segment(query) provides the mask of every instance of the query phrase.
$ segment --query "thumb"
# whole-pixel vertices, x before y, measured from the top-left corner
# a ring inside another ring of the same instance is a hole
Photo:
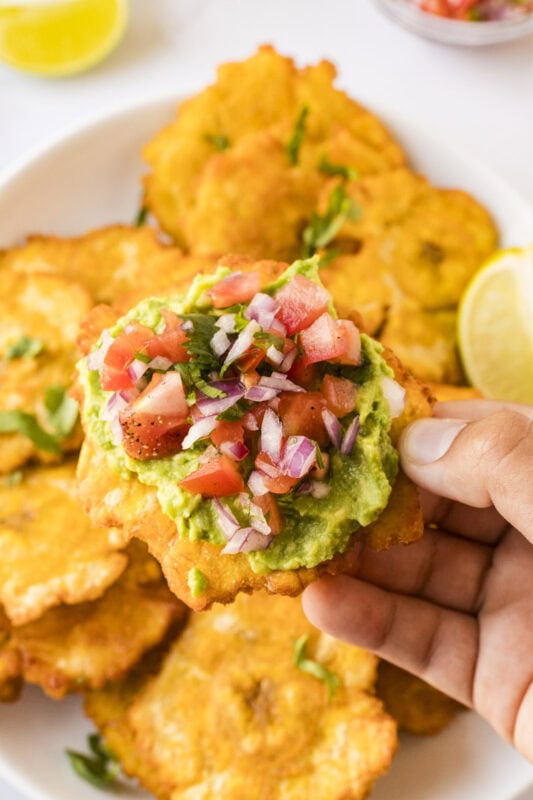
[[[533,542],[533,420],[526,415],[509,409],[504,409],[480,419],[430,418],[417,421],[406,429],[400,441],[400,452],[403,470],[417,484],[435,494],[478,508],[494,505],[501,515]],[[476,403],[472,402],[472,417],[477,418]]]

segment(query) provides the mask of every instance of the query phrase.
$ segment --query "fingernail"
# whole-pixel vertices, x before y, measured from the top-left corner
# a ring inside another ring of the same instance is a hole
[[[467,425],[466,421],[454,419],[444,419],[428,418],[416,422],[407,429],[402,439],[401,446],[402,457],[417,465],[425,465],[436,461],[445,455],[460,432]]]

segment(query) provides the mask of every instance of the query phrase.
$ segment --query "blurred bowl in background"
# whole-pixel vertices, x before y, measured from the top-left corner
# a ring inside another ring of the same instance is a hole
[[[428,39],[442,43],[460,46],[484,46],[492,44],[507,42],[533,34],[533,13],[520,18],[494,21],[466,21],[442,17],[422,10],[407,0],[373,0],[377,7],[390,18],[412,32]]]

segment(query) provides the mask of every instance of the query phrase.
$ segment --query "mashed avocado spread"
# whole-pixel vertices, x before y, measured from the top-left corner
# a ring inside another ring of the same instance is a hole
[[[391,413],[382,390],[382,378],[394,376],[383,358],[381,345],[361,333],[361,365],[349,367],[351,378],[357,386],[354,414],[359,416],[359,429],[352,451],[346,456],[338,449],[330,448],[325,496],[292,492],[276,495],[283,522],[282,531],[273,537],[268,548],[245,553],[256,573],[311,567],[332,558],[345,550],[354,531],[373,522],[386,507],[398,468],[398,455],[390,440]],[[87,435],[105,450],[111,468],[127,479],[136,479],[156,489],[162,511],[176,522],[180,537],[225,545],[227,540],[220,526],[215,501],[185,490],[177,484],[197,468],[210,442],[200,438],[189,448],[167,457],[138,460],[127,455],[122,444],[115,442],[105,410],[112,392],[102,390],[99,371],[88,368],[87,359],[83,359],[78,366],[85,395],[85,415]],[[164,329],[163,308],[178,314],[215,314],[207,291],[232,272],[220,266],[215,274],[197,277],[187,294],[145,299],[122,318],[109,333],[116,338],[131,322],[138,322],[159,333]],[[297,274],[318,282],[317,258],[292,264],[281,277],[260,291],[272,296]],[[237,496],[222,498],[238,521],[243,517]],[[250,457],[242,462],[242,470],[253,471],[253,462]],[[197,575],[191,577],[200,592]],[[335,316],[331,305],[329,313]]]

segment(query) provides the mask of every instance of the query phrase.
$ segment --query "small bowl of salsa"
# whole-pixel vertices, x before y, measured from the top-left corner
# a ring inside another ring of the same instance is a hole
[[[397,22],[417,34],[446,44],[476,46],[493,44],[513,40],[533,33],[533,0],[375,0],[378,7]]]

